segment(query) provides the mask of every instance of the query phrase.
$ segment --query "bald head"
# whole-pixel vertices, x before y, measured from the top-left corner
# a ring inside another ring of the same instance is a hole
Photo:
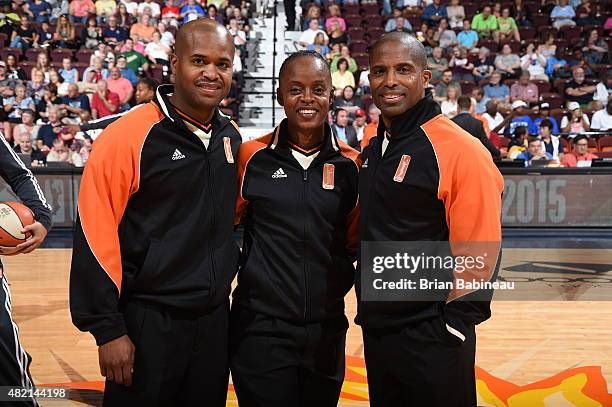
[[[177,34],[175,44],[175,52],[177,56],[184,51],[186,46],[194,43],[198,37],[205,36],[211,40],[206,43],[216,43],[231,46],[233,53],[235,49],[233,39],[233,38],[227,29],[214,20],[208,19],[197,19],[182,25]]]
[[[407,49],[412,59],[412,61],[422,69],[426,69],[427,65],[427,56],[426,51],[422,43],[411,34],[403,32],[393,32],[386,34],[373,44],[370,50],[370,65],[372,62],[372,56],[378,48],[388,45],[391,43],[398,43]]]
[[[175,52],[171,57],[171,65],[174,78],[174,90],[171,100],[176,107],[203,123],[209,123],[217,106],[229,93],[232,84],[233,62],[236,52],[233,38],[225,27],[210,19],[199,19],[184,24],[177,33],[176,39]]]

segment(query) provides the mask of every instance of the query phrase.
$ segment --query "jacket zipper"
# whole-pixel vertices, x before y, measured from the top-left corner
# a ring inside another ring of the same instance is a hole
[[[211,232],[215,229],[216,221],[216,215],[213,196],[212,195],[212,181],[210,160],[210,156],[206,150],[205,153],[207,159],[208,183],[207,181],[209,201],[211,208]],[[215,260],[211,242],[208,240],[208,247],[209,253],[211,257],[211,291],[213,294],[213,298],[216,293],[216,281]],[[209,148],[212,146],[209,142]],[[211,237],[214,234],[211,233]]]
[[[304,296],[304,304],[303,317],[305,321],[307,316],[308,298],[307,273],[307,248],[308,228],[307,229],[308,220],[308,170],[303,170],[304,205],[305,210],[304,213],[304,246],[303,267],[304,289],[305,289]]]

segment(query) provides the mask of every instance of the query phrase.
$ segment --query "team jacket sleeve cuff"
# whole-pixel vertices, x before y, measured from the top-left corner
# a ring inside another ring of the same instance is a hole
[[[92,330],[91,332],[94,337],[96,341],[97,346],[101,346],[109,342],[122,336],[127,334],[127,330],[125,324],[121,323],[120,325],[113,326],[109,328],[102,330]]]
[[[45,228],[47,231],[48,232],[49,232],[52,226],[52,220],[50,217],[44,216],[36,216],[36,221],[40,222]]]

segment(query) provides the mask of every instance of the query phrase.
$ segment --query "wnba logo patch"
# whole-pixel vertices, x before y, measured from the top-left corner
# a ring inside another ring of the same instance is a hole
[[[228,163],[234,163],[234,160],[231,147],[231,142],[229,137],[225,137],[223,138],[224,144],[224,149],[226,157]]]
[[[323,172],[322,185],[323,189],[332,190],[334,189],[334,178],[335,168],[333,164],[326,163],[323,168]]]
[[[402,155],[401,159],[400,160],[393,179],[396,182],[401,182],[403,181],[411,160],[411,156],[409,155]]]

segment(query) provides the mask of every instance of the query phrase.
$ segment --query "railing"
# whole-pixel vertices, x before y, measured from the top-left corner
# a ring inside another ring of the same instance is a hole
[[[555,229],[579,228],[586,229],[612,229],[612,168],[501,168],[505,183],[502,211],[502,223],[505,229],[519,228],[536,230],[540,228]],[[33,171],[47,199],[53,207],[54,228],[68,230],[72,228],[76,219],[77,201],[82,169],[64,169],[34,168]],[[4,182],[0,181],[0,201],[13,201],[18,200],[11,190]]]

